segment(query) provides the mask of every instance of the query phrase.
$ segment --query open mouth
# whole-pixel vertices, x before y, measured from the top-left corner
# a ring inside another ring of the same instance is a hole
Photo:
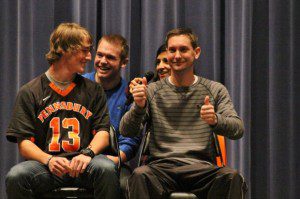
[[[111,68],[110,67],[102,66],[98,66],[96,67],[102,71],[109,71]]]

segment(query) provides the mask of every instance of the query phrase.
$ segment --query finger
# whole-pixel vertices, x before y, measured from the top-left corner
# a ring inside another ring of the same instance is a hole
[[[70,165],[70,161],[66,159],[63,160],[64,164],[62,166],[64,167],[65,171],[65,173],[69,172],[71,169]]]
[[[135,78],[130,82],[135,86],[141,83],[142,82],[142,78]]]
[[[200,114],[202,115],[206,115],[213,114],[215,113],[214,109],[209,109],[205,110],[201,110]]]
[[[133,88],[132,93],[141,92],[145,92],[145,86],[143,85],[141,86],[136,86]]]
[[[146,86],[147,85],[147,81],[146,77],[143,77],[142,82],[142,84]]]
[[[88,164],[89,163],[85,163],[82,165],[81,172],[82,173],[85,171]]]
[[[213,114],[208,114],[206,115],[201,115],[201,119],[205,120],[208,119],[212,119],[210,118],[215,119],[215,115]]]
[[[206,96],[204,100],[204,104],[207,105],[211,104],[210,103],[209,100],[209,96]]]
[[[214,110],[214,106],[210,105],[203,105],[201,108],[201,110],[206,110],[204,111],[209,110]]]
[[[81,162],[79,162],[77,167],[75,171],[75,176],[78,177],[80,173],[84,172],[82,170],[83,163]]]
[[[60,170],[58,168],[54,167],[52,171],[52,173],[53,173],[58,176],[61,177],[64,173]]]
[[[64,170],[65,170],[63,166],[63,162],[57,161],[53,164],[53,168],[56,170],[59,170],[60,172],[64,172]]]

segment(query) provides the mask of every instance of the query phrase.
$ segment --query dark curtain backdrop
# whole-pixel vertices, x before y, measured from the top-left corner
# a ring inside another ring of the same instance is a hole
[[[0,149],[0,176],[1,192],[0,198],[6,198],[5,191],[5,175],[12,166],[22,160],[18,152],[17,146],[6,141],[5,134],[10,118],[16,95],[20,86],[47,70],[48,65],[44,58],[49,48],[49,37],[54,28],[62,22],[76,22],[87,28],[94,35],[96,44],[102,34],[115,33],[122,34],[128,41],[130,45],[130,62],[121,75],[128,80],[154,68],[155,51],[162,44],[167,31],[176,27],[191,27],[198,35],[202,53],[195,66],[197,74],[223,83],[228,89],[237,111],[245,122],[246,130],[244,137],[237,141],[227,141],[229,161],[229,165],[237,169],[244,175],[249,186],[248,198],[299,198],[300,171],[299,148],[300,138],[299,134],[300,110],[299,56],[300,34],[300,3],[296,0],[138,0],[63,0],[48,1],[36,0],[0,0],[0,68],[0,126],[1,130]],[[87,68],[87,72],[94,70],[91,62]]]

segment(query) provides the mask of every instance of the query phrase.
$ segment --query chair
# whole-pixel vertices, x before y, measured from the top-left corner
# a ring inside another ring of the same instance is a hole
[[[226,151],[226,147],[225,140],[224,136],[213,134],[214,144],[216,151],[216,162],[219,167],[225,166],[227,162]],[[141,144],[142,147],[139,155],[138,166],[140,166],[146,164],[149,153],[150,132],[151,131],[146,131]],[[195,194],[188,192],[172,192],[169,197],[171,199],[198,199],[198,198]]]
[[[41,198],[45,199],[52,198],[79,198],[86,198],[84,199],[90,198],[94,198],[93,191],[94,190],[88,190],[84,188],[78,187],[62,187],[53,190],[42,195],[37,198]],[[120,171],[121,167],[121,161],[119,151],[118,143],[114,127],[112,126],[111,125],[109,134],[110,138],[109,139],[110,143],[109,147],[105,150],[104,154],[108,154],[119,157],[118,171]]]

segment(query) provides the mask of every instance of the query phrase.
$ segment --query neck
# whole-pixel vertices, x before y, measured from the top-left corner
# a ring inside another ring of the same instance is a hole
[[[194,74],[193,72],[188,73],[184,73],[184,71],[181,71],[177,72],[171,71],[170,81],[176,86],[179,87],[184,87],[191,86],[194,82],[195,79]]]
[[[71,72],[67,69],[63,67],[59,67],[61,66],[54,64],[50,66],[48,71],[51,78],[56,81],[62,83],[67,83],[72,82],[76,74]]]
[[[96,82],[101,84],[104,90],[110,90],[114,88],[120,83],[121,79],[121,77],[119,76],[113,78],[107,79],[98,77],[96,72],[95,76],[95,80]]]

